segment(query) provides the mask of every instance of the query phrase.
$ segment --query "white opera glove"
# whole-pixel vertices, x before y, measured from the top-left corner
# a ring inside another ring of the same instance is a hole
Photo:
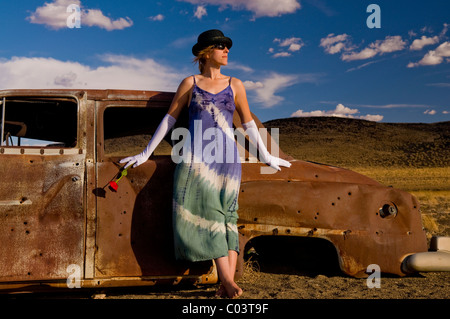
[[[271,155],[268,151],[259,133],[256,123],[252,119],[252,121],[246,123],[242,123],[243,128],[244,128],[246,133],[249,137],[252,143],[254,143],[257,147],[257,149],[263,162],[275,169],[280,171],[281,170],[280,166],[289,167],[291,166],[291,163],[287,161],[277,157]]]
[[[176,119],[170,115],[166,114],[156,130],[144,151],[140,154],[122,159],[119,163],[127,163],[124,168],[128,168],[129,166],[134,165],[131,167],[135,168],[148,160],[150,156],[159,144],[174,125],[176,121]]]

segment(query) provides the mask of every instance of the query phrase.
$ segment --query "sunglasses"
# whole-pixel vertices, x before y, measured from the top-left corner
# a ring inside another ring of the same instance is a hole
[[[228,47],[227,46],[227,45],[223,43],[217,43],[219,44],[214,44],[213,47],[215,49],[223,50]]]

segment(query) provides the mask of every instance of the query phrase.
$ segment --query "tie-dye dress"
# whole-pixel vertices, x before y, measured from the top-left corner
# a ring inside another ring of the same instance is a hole
[[[191,101],[189,107],[189,138],[183,146],[183,156],[184,160],[177,164],[174,176],[173,215],[175,254],[177,259],[196,261],[210,260],[228,255],[228,250],[234,250],[239,252],[239,241],[237,227],[237,221],[238,197],[241,179],[241,165],[233,131],[233,114],[235,109],[234,96],[230,84],[221,92],[214,94],[201,89],[196,84],[194,76],[194,84]]]

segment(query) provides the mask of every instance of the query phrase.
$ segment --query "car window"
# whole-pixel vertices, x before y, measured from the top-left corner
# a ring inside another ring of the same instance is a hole
[[[24,148],[28,147],[51,148],[73,148],[77,146],[78,104],[76,98],[32,97],[3,97],[1,100],[0,116],[1,120],[0,125],[1,139],[0,139],[2,147],[19,147]]]
[[[119,157],[140,154],[147,145],[167,111],[167,108],[119,107],[108,107],[104,112],[104,156],[109,157]],[[170,155],[172,148],[170,140],[170,133],[168,133],[165,140],[162,141],[155,150],[153,155]]]

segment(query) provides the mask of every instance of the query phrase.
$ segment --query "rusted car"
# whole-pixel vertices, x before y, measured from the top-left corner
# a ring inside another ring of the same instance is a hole
[[[0,188],[0,290],[20,289],[28,286],[71,287],[102,287],[152,285],[160,282],[173,284],[185,280],[201,283],[215,283],[218,279],[213,261],[197,263],[178,262],[174,260],[172,230],[172,178],[175,164],[170,155],[174,144],[169,134],[146,163],[123,174],[120,158],[141,152],[169,107],[174,93],[143,91],[100,90],[4,90],[0,92],[1,109]],[[279,156],[292,162],[291,168],[269,174],[261,174],[261,167],[269,168],[258,161],[243,160],[238,224],[241,252],[245,250],[251,240],[260,236],[274,237],[287,236],[327,240],[335,248],[340,268],[344,274],[357,277],[367,276],[367,265],[377,264],[382,272],[400,275],[420,269],[420,264],[410,258],[428,253],[426,234],[422,227],[419,203],[412,195],[397,189],[386,187],[371,179],[346,169],[294,159],[279,149]],[[238,146],[246,160],[252,156],[248,142]],[[242,274],[245,253],[240,253],[237,276]],[[187,126],[187,112],[177,120],[177,127]],[[108,184],[122,176],[115,191]],[[268,149],[276,146],[276,138],[268,138]],[[237,129],[242,126],[236,115],[233,123]],[[441,248],[449,243],[441,239]]]

